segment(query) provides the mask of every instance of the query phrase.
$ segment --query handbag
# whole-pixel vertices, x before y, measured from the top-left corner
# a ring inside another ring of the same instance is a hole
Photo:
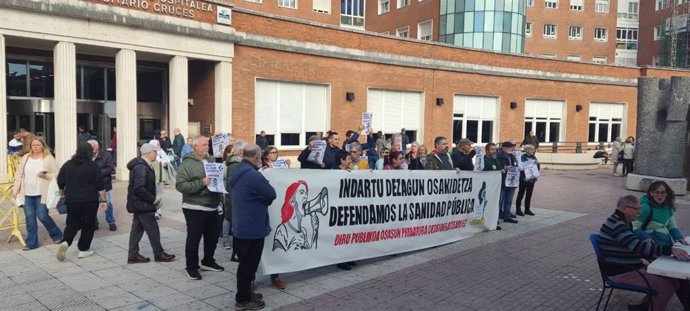
[[[54,209],[55,209],[60,199],[60,192],[59,188],[57,184],[56,178],[52,178],[49,184],[47,192],[46,205],[49,210]]]
[[[67,206],[66,201],[64,197],[61,197],[58,201],[56,207],[57,210],[59,214],[67,214]]]

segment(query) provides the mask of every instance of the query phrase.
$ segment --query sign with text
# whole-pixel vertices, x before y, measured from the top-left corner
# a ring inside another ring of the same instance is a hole
[[[224,182],[224,164],[220,163],[205,163],[204,165],[205,173],[206,177],[210,178],[210,182],[207,186],[208,190],[212,192],[222,193],[226,193]]]
[[[206,22],[216,22],[220,24],[226,24],[225,21],[220,19],[220,10],[216,15],[216,6],[212,3],[201,0],[81,0],[84,1],[102,4],[151,13]],[[227,14],[227,20],[230,20],[229,8],[219,6],[218,9],[226,9],[224,16]]]
[[[320,140],[316,141],[310,153],[307,158],[308,161],[320,164],[323,163],[323,160],[327,144],[328,143],[324,140]]]
[[[264,273],[269,274],[297,271],[344,262],[395,254],[432,247],[457,241],[481,232],[495,229],[498,217],[498,204],[501,181],[501,172],[406,171],[279,170],[271,170],[263,172],[279,196],[269,207],[269,222],[272,230],[265,242],[261,261]]]
[[[211,137],[212,152],[213,156],[217,158],[222,158],[224,152],[226,147],[228,146],[228,139],[230,134],[226,133],[220,133],[215,135]]]

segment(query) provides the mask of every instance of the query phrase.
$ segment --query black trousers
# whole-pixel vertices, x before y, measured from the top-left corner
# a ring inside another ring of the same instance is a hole
[[[626,175],[633,172],[634,164],[634,160],[632,159],[623,159],[623,171],[622,175]]]
[[[261,260],[262,252],[264,244],[264,239],[240,239],[236,238],[233,247],[237,251],[239,262],[238,269],[236,274],[237,284],[236,302],[243,303],[251,300],[251,283],[254,279],[255,274],[258,268],[259,263]]]
[[[198,253],[200,241],[203,235],[204,243],[204,257],[201,262],[203,265],[212,265],[215,261],[214,256],[218,241],[222,220],[222,215],[218,215],[217,211],[206,211],[183,209],[183,213],[185,217],[187,229],[187,234],[185,246],[186,269],[191,270],[199,270],[199,257]]]
[[[531,200],[534,188],[536,182],[525,181],[521,180],[519,186],[518,195],[516,201],[516,211],[520,211],[523,197],[525,197],[525,211],[529,211],[531,204]]]
[[[78,231],[81,230],[81,234],[78,243],[78,249],[81,251],[89,250],[94,235],[95,227],[95,221],[99,203],[96,201],[91,202],[75,202],[67,203],[67,208],[66,227],[63,234],[63,241],[66,241],[70,246]]]
[[[153,252],[155,258],[160,257],[164,252],[160,242],[160,231],[153,211],[148,213],[141,213],[133,214],[133,219],[130,233],[129,242],[128,259],[135,259],[139,253],[139,244],[144,232],[146,233],[150,242]]]

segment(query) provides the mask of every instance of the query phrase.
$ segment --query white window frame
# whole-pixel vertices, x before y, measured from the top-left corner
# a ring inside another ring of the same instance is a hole
[[[550,59],[556,59],[557,57],[558,56],[554,53],[543,53],[542,56],[543,58]]]
[[[571,61],[576,61],[578,62],[582,60],[581,56],[577,55],[567,55],[566,60]]]
[[[607,42],[608,40],[608,29],[606,28],[598,27],[594,29],[594,40],[596,41],[603,42]]]
[[[262,0],[245,0],[243,1],[255,3],[260,3],[258,4],[262,3]]]
[[[582,27],[580,26],[569,26],[569,30],[568,39],[571,40],[582,40]]]
[[[274,80],[257,78],[255,81],[255,99],[257,102],[257,106],[262,105],[260,98],[266,94],[258,94],[262,91],[258,85],[261,83],[275,84],[276,93],[274,98],[268,98],[269,102],[265,104],[272,109],[256,109],[254,118],[255,122],[255,130],[257,134],[264,129],[268,135],[274,135],[274,146],[287,150],[302,150],[307,144],[306,132],[309,125],[313,126],[317,122],[308,122],[308,118],[312,118],[316,117],[315,112],[307,107],[308,103],[314,104],[313,95],[307,93],[307,87],[312,86],[325,87],[323,116],[322,114],[323,121],[322,126],[309,131],[310,132],[320,132],[325,133],[330,127],[331,97],[330,95],[331,89],[330,85],[288,81]],[[281,129],[281,102],[287,98],[281,98],[281,85],[291,85],[297,85],[302,87],[301,110],[301,121],[298,145],[282,145],[281,136],[284,132]],[[272,113],[276,123],[266,127],[267,121],[256,119],[261,114],[270,114]]]
[[[613,125],[619,125],[619,132],[617,136],[621,137],[625,137],[625,129],[623,120],[625,120],[625,104],[617,103],[609,103],[591,102],[589,107],[588,136],[588,143],[591,144],[606,143],[611,142],[617,138],[612,136],[612,129]],[[599,136],[600,125],[607,125],[607,132],[605,141],[597,141]],[[590,130],[589,125],[594,125],[594,135],[595,141],[590,140],[591,128]]]
[[[596,0],[595,3],[595,12],[598,13],[609,13],[609,0]]]
[[[360,30],[364,30],[365,24],[366,9],[366,5],[365,0],[344,0],[345,4],[344,8],[348,8],[348,5],[352,6],[353,10],[352,11],[353,14],[348,14],[343,9],[342,3],[339,9],[340,13],[340,23],[341,27],[352,28]],[[362,11],[362,15],[358,15],[359,11],[353,9],[356,7],[360,7],[361,5]],[[361,2],[359,5],[355,6],[354,3],[357,2]],[[361,21],[361,25],[356,25],[359,23],[356,21]]]
[[[278,7],[285,8],[293,9],[297,9],[298,7],[298,0],[278,0]]]
[[[659,24],[658,26],[654,26],[653,34],[654,38],[654,41],[658,41],[661,40],[662,36],[661,30],[661,26]]]
[[[628,7],[627,16],[628,19],[639,20],[639,2],[632,1],[628,3]]]
[[[460,130],[462,134],[460,138],[467,138],[467,125],[468,121],[477,121],[477,137],[469,138],[478,144],[483,145],[490,142],[494,142],[498,141],[498,137],[500,109],[500,97],[494,96],[479,96],[473,95],[455,94],[453,104],[453,115],[451,127],[454,135],[455,131],[455,123],[459,121],[461,128]],[[492,132],[489,141],[482,141],[483,131],[483,122],[491,122]],[[456,142],[456,137],[449,137]],[[479,102],[478,106],[475,102]]]
[[[526,22],[525,25],[525,36],[530,37],[532,37],[533,29],[533,23],[531,22]]]
[[[557,9],[558,7],[558,0],[545,0],[544,5],[545,8],[553,9]]]
[[[660,55],[654,55],[653,57],[652,55],[652,60],[651,65],[654,66],[660,66]]]
[[[433,24],[433,20],[429,20],[418,23],[417,28],[417,39],[420,40],[427,41],[431,41],[433,37],[433,28],[434,30]],[[430,25],[429,26],[429,34],[426,36],[422,37],[422,29],[425,25],[426,24]]]
[[[582,0],[570,0],[570,10],[573,11],[583,11],[584,9],[584,1]]]
[[[616,34],[616,49],[634,50],[638,50],[639,28],[622,27],[618,27]],[[624,47],[618,47],[621,43]],[[629,47],[636,47],[634,48],[627,48]]]
[[[408,26],[404,26],[406,27],[401,27],[396,29],[396,36],[398,37],[405,38],[409,38],[410,31],[410,27]],[[402,35],[403,33],[404,35],[404,36]]]
[[[565,141],[566,118],[565,113],[566,102],[559,100],[537,99],[527,99],[525,102],[525,108],[524,123],[531,123],[531,127],[536,133],[536,124],[544,122],[545,123],[545,132],[543,140],[543,143],[553,143],[550,139],[550,131],[552,123],[558,123],[559,125],[558,142],[561,143]],[[538,115],[539,106],[546,109],[546,115]]]
[[[592,61],[593,63],[598,64],[606,64],[607,62],[607,57],[605,56],[593,56]]]
[[[669,1],[673,1],[671,0],[656,0],[655,9],[655,11],[657,11],[665,9],[669,7]]]
[[[555,39],[557,38],[557,32],[558,28],[556,24],[544,24],[543,31],[543,36],[544,38]]]
[[[424,92],[370,88],[367,91],[367,112],[371,112],[375,116],[372,121],[373,123],[372,127],[385,133],[391,133],[398,132],[402,127],[409,131],[416,131],[416,137],[420,138],[423,137],[424,117],[423,119],[424,103]],[[371,106],[380,104],[382,106]]]
[[[390,12],[390,1],[392,0],[379,0],[378,13],[378,15],[381,15]]]
[[[398,9],[410,6],[411,5],[411,1],[409,0],[397,0],[397,7]]]
[[[331,0],[313,0],[312,6],[314,12],[319,13],[326,14],[330,14],[331,10],[332,10],[331,5]],[[323,3],[317,4],[317,1]]]

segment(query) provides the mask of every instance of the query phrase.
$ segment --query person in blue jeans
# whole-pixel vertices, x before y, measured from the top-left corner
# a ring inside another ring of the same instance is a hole
[[[117,229],[116,223],[113,212],[113,206],[111,197],[112,187],[112,175],[115,170],[114,162],[109,152],[101,152],[99,144],[96,140],[89,140],[88,143],[92,146],[94,154],[93,159],[100,169],[104,184],[106,193],[106,202],[105,219],[109,226],[109,231],[116,231]],[[96,225],[95,229],[99,230],[99,222],[97,216],[95,222]]]
[[[46,202],[49,183],[57,174],[59,170],[58,165],[42,138],[34,137],[29,141],[31,151],[23,156],[16,171],[13,192],[13,198],[24,197],[24,211],[27,234],[25,251],[39,248],[37,217],[43,224],[54,242],[59,243],[62,238],[62,232],[48,213]]]
[[[500,164],[503,168],[502,173],[502,179],[499,203],[499,218],[503,219],[504,222],[509,223],[518,223],[511,212],[511,207],[516,187],[507,187],[505,184],[507,173],[509,167],[518,167],[518,161],[512,153],[515,146],[511,141],[507,141],[501,144],[502,152],[499,153],[497,159]]]

